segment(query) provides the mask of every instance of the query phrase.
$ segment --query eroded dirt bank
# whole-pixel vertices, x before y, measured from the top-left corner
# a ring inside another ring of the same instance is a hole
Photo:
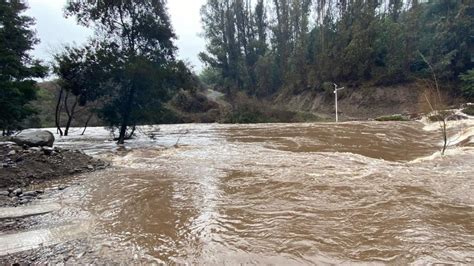
[[[381,116],[397,114],[403,114],[410,118],[419,118],[419,114],[430,111],[423,95],[426,84],[409,83],[395,86],[379,87],[365,87],[347,88],[339,92],[338,103],[341,120],[363,120],[374,119]],[[293,94],[283,93],[277,96],[274,101],[275,105],[283,106],[290,110],[297,111],[311,112],[323,118],[333,118],[334,114],[334,95],[331,91],[325,92],[320,90],[318,91],[307,91]],[[445,105],[458,105],[465,100],[446,97]]]
[[[21,147],[11,142],[2,142],[0,145],[0,160],[1,164],[0,173],[0,207],[24,204],[29,202],[40,194],[42,194],[41,190],[29,191],[27,187],[48,181],[67,177],[76,174],[98,170],[106,167],[107,163],[89,156],[78,150],[73,150],[57,148],[39,147]]]

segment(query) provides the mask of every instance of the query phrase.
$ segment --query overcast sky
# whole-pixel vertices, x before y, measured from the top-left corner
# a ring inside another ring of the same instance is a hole
[[[88,37],[92,34],[91,30],[77,25],[74,19],[65,19],[63,15],[63,10],[66,0],[28,0],[29,6],[28,15],[36,19],[36,30],[41,42],[36,48],[33,53],[35,57],[45,61],[50,62],[54,52],[60,49],[65,44],[80,44],[86,41]],[[178,37],[176,44],[179,48],[178,57],[191,63],[198,72],[201,68],[201,64],[198,58],[198,53],[205,50],[205,41],[197,35],[202,31],[200,17],[200,9],[205,0],[168,0],[169,13],[171,18],[174,29]]]

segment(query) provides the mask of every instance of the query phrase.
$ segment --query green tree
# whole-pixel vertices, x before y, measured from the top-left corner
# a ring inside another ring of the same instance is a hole
[[[205,85],[209,87],[213,87],[217,85],[221,82],[220,78],[221,78],[220,70],[215,68],[207,67],[203,69],[199,75],[199,78],[204,84]]]
[[[161,109],[163,101],[169,98],[170,89],[174,82],[167,79],[174,73],[179,72],[183,64],[175,63],[175,47],[173,42],[176,37],[172,29],[166,6],[166,0],[148,0],[136,1],[126,0],[110,1],[70,0],[66,8],[66,15],[75,15],[80,24],[95,27],[96,31],[95,37],[108,45],[109,52],[113,54],[114,61],[109,63],[111,77],[110,81],[114,89],[107,94],[109,99],[105,102],[101,113],[104,120],[112,126],[119,128],[118,144],[123,144],[129,127],[133,128],[140,123],[145,123],[150,114]]]
[[[427,8],[430,13],[431,22],[429,25],[434,32],[434,36],[429,55],[432,62],[434,62],[434,68],[440,75],[440,79],[451,81],[458,79],[459,75],[474,66],[472,58],[474,51],[474,43],[473,39],[474,33],[474,2],[470,1],[436,1]]]
[[[460,74],[460,79],[461,79],[463,83],[462,90],[465,96],[470,99],[474,99],[474,69],[471,69],[465,73],[461,75]]]
[[[75,117],[76,113],[87,111],[92,111],[85,105],[97,101],[106,94],[107,91],[113,90],[110,81],[110,74],[107,70],[106,66],[113,60],[112,55],[97,42],[92,42],[82,47],[73,47],[69,46],[65,47],[63,51],[55,55],[55,64],[53,68],[54,72],[59,78],[58,82],[59,88],[59,95],[56,106],[56,126],[61,135],[63,135],[61,127],[61,111],[65,110],[67,118],[63,136],[68,136],[70,126]],[[90,113],[89,118],[94,114]]]
[[[35,111],[28,104],[36,98],[36,82],[32,79],[42,77],[46,74],[47,70],[39,61],[32,58],[29,53],[39,41],[35,36],[34,32],[31,28],[34,24],[34,20],[27,16],[23,15],[27,7],[24,1],[16,0],[0,0],[0,128],[4,135],[20,128],[20,123]]]
[[[267,19],[266,8],[264,0],[258,0],[255,9],[254,14],[255,28],[257,37],[255,41],[256,41],[256,52],[259,57],[261,57],[265,55],[268,49],[267,39],[268,23]]]

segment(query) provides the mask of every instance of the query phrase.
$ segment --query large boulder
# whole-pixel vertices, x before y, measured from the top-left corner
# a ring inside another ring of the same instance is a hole
[[[15,142],[16,144],[21,146],[26,145],[32,147],[40,147],[47,146],[52,147],[54,143],[55,139],[53,134],[51,132],[47,131],[30,131],[28,132],[23,132],[11,138],[11,141]]]

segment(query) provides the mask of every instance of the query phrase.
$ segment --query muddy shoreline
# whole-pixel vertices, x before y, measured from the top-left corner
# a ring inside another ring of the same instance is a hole
[[[96,171],[97,170],[105,169],[109,164],[103,161],[94,158],[85,154],[81,151],[77,150],[62,149],[57,147],[53,148],[45,147],[22,147],[10,142],[0,142],[0,160],[1,164],[0,175],[0,207],[25,205],[40,196],[45,192],[40,190],[35,190],[31,191],[27,188],[32,185],[37,185],[47,181],[63,179],[78,174]],[[62,186],[57,189],[64,189]]]

